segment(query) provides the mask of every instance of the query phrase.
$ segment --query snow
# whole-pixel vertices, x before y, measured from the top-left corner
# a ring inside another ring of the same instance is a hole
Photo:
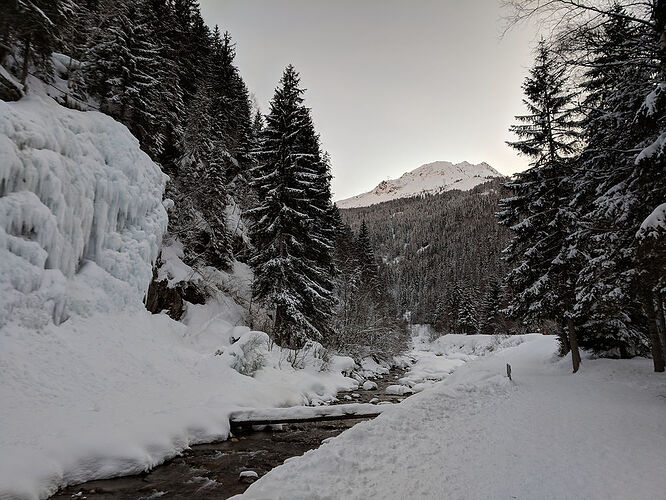
[[[478,185],[494,178],[502,177],[502,175],[485,162],[473,165],[467,162],[455,164],[444,161],[439,161],[423,165],[412,171],[403,174],[399,179],[383,181],[372,191],[346,199],[337,201],[337,206],[342,209],[363,207],[396,199],[443,192],[455,189],[466,191],[471,189]]]
[[[410,387],[402,385],[390,385],[385,388],[385,394],[390,395],[399,395],[412,394],[414,391]]]
[[[249,471],[241,471],[239,475],[239,479],[254,478],[254,479],[258,478],[258,472],[248,470]]]
[[[372,381],[368,380],[366,380],[362,385],[363,390],[369,391],[370,390],[376,390],[378,387],[376,383]]]
[[[162,264],[158,269],[158,281],[166,280],[170,289],[182,282],[196,283],[201,281],[202,275],[183,262],[184,252],[183,244],[178,240],[174,238],[170,238],[162,245],[160,257]]]
[[[166,178],[125,127],[101,113],[68,110],[46,97],[33,95],[14,103],[0,102],[0,381],[0,499],[45,499],[60,487],[93,479],[142,472],[181,452],[191,444],[228,438],[230,412],[244,409],[321,404],[334,400],[338,391],[356,390],[358,381],[347,376],[355,366],[353,359],[329,355],[315,342],[296,353],[269,344],[267,335],[246,326],[247,313],[240,300],[248,296],[252,273],[244,264],[234,263],[231,274],[207,268],[198,271],[202,281],[225,289],[205,304],[188,305],[181,324],[162,314],[150,315],[142,303],[168,222],[162,196]],[[162,249],[163,263],[158,273],[171,284],[199,279],[182,260],[182,246],[172,237]]]
[[[666,145],[666,133],[661,133],[655,141],[643,149],[637,156],[635,160],[635,164],[638,165],[642,160],[653,157],[655,155],[662,155]]]
[[[666,484],[663,465],[666,454],[666,378],[652,372],[650,360],[638,358],[630,360],[584,359],[580,373],[571,374],[570,359],[556,358],[557,344],[555,337],[532,335],[523,337],[517,346],[494,348],[488,338],[468,343],[444,337],[441,347],[448,352],[486,352],[484,356],[469,360],[444,380],[396,405],[372,421],[362,422],[316,449],[286,462],[259,479],[244,494],[233,498],[264,499],[466,498],[649,499],[662,497]],[[513,366],[513,382],[505,377],[507,362]]]
[[[126,128],[107,116],[94,112],[85,113],[64,108],[47,98],[31,96],[14,103],[0,102],[0,292],[3,298],[0,308],[0,326],[12,320],[22,321],[36,327],[52,320],[60,322],[72,314],[85,314],[104,308],[110,311],[139,305],[152,275],[152,263],[156,258],[167,223],[166,211],[161,203],[166,177],[140,148],[138,142]]]
[[[658,237],[661,231],[662,235],[666,230],[666,203],[663,203],[654,209],[652,213],[643,221],[635,238],[642,239],[649,237]]]
[[[244,408],[260,408],[315,404],[333,400],[337,392],[355,389],[359,383],[334,370],[354,364],[349,358],[333,358],[328,369],[322,370],[321,361],[310,354],[305,360],[303,369],[293,369],[288,361],[289,353],[277,348],[245,352],[240,347],[254,337],[265,338],[265,334],[227,323],[219,317],[203,330],[176,322],[165,315],[151,315],[145,311],[130,313],[101,313],[86,317],[74,317],[60,325],[50,324],[38,330],[19,326],[2,329],[0,339],[0,401],[0,498],[43,498],[55,492],[58,486],[99,478],[138,473],[152,467],[177,454],[192,444],[226,438],[229,434],[229,414]],[[233,367],[253,365],[244,355],[255,356],[260,351],[262,360],[254,365],[254,376],[242,375]],[[237,329],[245,330],[238,342],[230,346],[228,340]],[[217,355],[210,346],[215,346],[223,352]]]
[[[352,403],[350,404],[312,407],[313,406],[296,406],[285,408],[272,408],[235,411],[230,414],[230,420],[237,423],[263,421],[292,420],[305,420],[320,417],[328,417],[356,415],[360,417],[367,415],[377,415],[388,408],[379,408],[375,405],[359,403]]]

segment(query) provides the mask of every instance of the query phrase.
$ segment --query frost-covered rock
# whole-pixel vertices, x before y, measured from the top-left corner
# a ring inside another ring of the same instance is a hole
[[[251,483],[257,480],[259,476],[257,472],[250,470],[246,470],[248,471],[242,471],[239,475],[239,481],[245,483]]]
[[[372,381],[368,380],[367,380],[363,383],[362,388],[365,390],[376,390],[378,387],[376,383]]]
[[[390,395],[403,395],[412,394],[414,391],[410,387],[402,385],[390,385],[384,390],[385,394]]]
[[[0,102],[0,297],[0,326],[14,319],[36,327],[51,321],[59,322],[72,314],[89,314],[100,310],[110,311],[139,306],[152,276],[152,262],[156,259],[167,224],[167,215],[161,200],[167,178],[140,148],[138,142],[123,125],[100,113],[69,110],[47,98],[31,96],[14,103]]]

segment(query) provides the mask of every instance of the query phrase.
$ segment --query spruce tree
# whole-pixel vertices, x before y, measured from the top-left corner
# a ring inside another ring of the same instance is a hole
[[[100,109],[124,123],[139,140],[145,150],[155,157],[160,153],[164,144],[164,137],[159,128],[155,112],[158,99],[159,81],[157,77],[163,65],[160,51],[148,24],[146,5],[141,3],[113,6],[105,20],[105,25],[90,39],[86,62],[86,78],[89,92],[100,98]]]
[[[649,87],[651,69],[640,64],[636,44],[642,30],[623,17],[624,10],[617,6],[612,10],[616,15],[611,17],[597,30],[589,34],[587,42],[589,54],[581,86],[587,95],[584,102],[585,116],[582,122],[583,136],[587,144],[578,161],[574,173],[575,199],[578,215],[572,245],[585,255],[577,280],[576,314],[583,319],[581,345],[603,355],[618,357],[630,356],[644,352],[646,343],[644,316],[638,294],[633,290],[638,274],[633,260],[634,235],[644,213],[645,195],[636,189],[635,147],[640,140],[634,122]]]
[[[350,227],[342,222],[336,206],[334,214],[337,229],[336,234],[334,258],[334,267],[336,271],[334,279],[336,304],[334,312],[334,320],[333,325],[336,341],[332,344],[337,348],[342,348],[344,343],[348,341],[349,336],[354,328],[354,311],[356,307],[357,293],[360,282],[360,266],[357,255],[354,235]]]
[[[580,359],[574,322],[575,253],[570,253],[567,242],[572,232],[574,217],[569,208],[571,163],[568,158],[575,150],[576,135],[572,109],[574,96],[566,90],[565,68],[559,66],[543,40],[538,45],[536,60],[523,86],[528,114],[516,117],[520,123],[510,128],[520,139],[507,144],[531,159],[531,168],[518,174],[506,185],[515,195],[501,201],[500,223],[510,227],[514,235],[505,252],[508,261],[513,267],[507,278],[510,301],[507,308],[509,314],[527,320],[551,319],[566,325],[574,372],[578,370]]]
[[[251,236],[257,252],[250,261],[255,273],[253,288],[254,295],[274,310],[273,334],[279,345],[299,347],[308,339],[323,340],[327,333],[331,292],[315,276],[330,276],[331,269],[324,268],[310,249],[312,238],[317,235],[315,228],[326,221],[319,212],[312,210],[311,189],[316,177],[310,162],[312,151],[304,148],[307,138],[310,112],[304,106],[299,76],[291,64],[285,70],[271,102],[257,158],[258,165],[253,168],[253,184],[258,193],[260,204],[248,212],[253,220]]]
[[[359,260],[361,275],[361,285],[360,285],[362,300],[371,300],[376,298],[379,286],[378,277],[378,271],[374,253],[370,239],[367,225],[364,219],[361,224],[359,233],[357,239],[357,249]]]
[[[501,310],[502,308],[502,299],[503,293],[501,280],[493,276],[488,282],[487,287],[480,304],[480,314],[479,329],[481,334],[492,333],[500,333],[504,324]]]
[[[11,0],[2,2],[0,26],[1,45],[8,48],[13,45],[20,48],[21,68],[17,68],[21,82],[25,87],[31,66],[35,68],[37,76],[48,81],[52,78],[53,69],[51,61],[51,55],[59,46],[62,42],[62,31],[66,25],[69,13],[75,6],[73,0],[39,0],[23,1]],[[2,51],[7,49],[0,49],[0,62],[6,55]]]
[[[477,333],[478,327],[478,315],[476,306],[476,302],[473,291],[470,287],[464,287],[462,291],[461,297],[457,314],[457,332],[465,334],[472,334]]]

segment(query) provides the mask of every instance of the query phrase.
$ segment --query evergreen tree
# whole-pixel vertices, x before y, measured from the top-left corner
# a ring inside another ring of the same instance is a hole
[[[581,345],[599,354],[623,357],[643,352],[646,344],[644,317],[638,297],[632,290],[638,273],[633,261],[634,236],[640,216],[646,217],[643,208],[645,200],[632,181],[636,170],[634,149],[639,140],[634,122],[648,88],[651,70],[638,62],[636,45],[641,29],[622,17],[624,10],[616,6],[612,17],[596,31],[589,34],[587,45],[589,53],[585,74],[581,85],[586,94],[584,103],[585,113],[582,128],[587,145],[580,157],[574,176],[576,200],[578,215],[573,243],[585,256],[577,280],[577,298],[576,313],[583,320]]]
[[[312,184],[316,175],[308,161],[312,152],[302,147],[307,140],[310,111],[304,108],[299,76],[291,64],[285,70],[271,103],[263,134],[261,148],[257,155],[258,166],[253,169],[253,181],[261,204],[248,212],[253,220],[251,235],[257,252],[250,261],[255,271],[254,295],[275,310],[273,333],[278,343],[284,346],[300,346],[308,339],[324,340],[328,327],[325,323],[330,316],[330,302],[331,291],[313,277],[330,275],[331,270],[323,267],[308,250],[317,225],[326,222],[318,212],[312,210],[310,196]]]
[[[473,334],[478,332],[478,316],[475,298],[473,292],[469,287],[465,287],[462,291],[461,297],[457,314],[457,332],[465,334]]]
[[[89,92],[100,98],[100,110],[122,121],[139,140],[144,148],[155,157],[161,152],[165,137],[160,133],[155,112],[158,97],[159,81],[157,77],[163,62],[159,48],[153,37],[147,22],[145,5],[140,4],[116,4],[108,14],[104,28],[97,31],[90,41],[86,64],[86,77]]]
[[[569,209],[571,162],[567,159],[575,150],[576,132],[572,112],[573,95],[566,90],[565,69],[560,67],[542,39],[539,45],[535,63],[523,86],[526,97],[523,101],[529,114],[517,117],[519,124],[510,128],[521,139],[507,144],[532,159],[531,168],[518,174],[507,186],[514,192],[514,196],[503,200],[500,221],[515,233],[505,252],[508,262],[514,266],[507,278],[510,300],[507,313],[529,320],[550,319],[566,325],[568,334],[566,341],[572,351],[573,371],[578,371],[580,360],[573,318],[576,252],[571,253],[568,243],[575,217]]]
[[[505,324],[502,313],[502,299],[503,293],[501,281],[498,278],[494,277],[489,280],[487,288],[483,296],[480,306],[480,314],[479,329],[481,334],[490,333],[501,333]]]
[[[53,67],[51,61],[51,55],[62,42],[61,35],[67,21],[67,15],[75,6],[72,0],[3,0],[0,4],[0,11],[2,15],[0,21],[0,38],[1,42],[0,55],[0,61],[3,61],[11,46],[20,47],[20,55],[22,59],[22,67],[18,70],[21,82],[25,87],[31,65],[35,68],[37,76],[48,81],[52,78]]]
[[[379,286],[378,279],[378,271],[374,253],[370,240],[368,232],[368,226],[363,219],[357,239],[357,253],[359,257],[359,261],[361,276],[360,296],[362,301],[367,300],[373,300],[377,295]]]
[[[334,257],[335,279],[335,291],[336,305],[334,313],[334,321],[333,325],[336,338],[332,344],[339,348],[345,343],[348,342],[348,337],[354,326],[354,313],[361,272],[354,235],[350,227],[342,222],[336,207],[334,214],[337,229],[336,236]]]

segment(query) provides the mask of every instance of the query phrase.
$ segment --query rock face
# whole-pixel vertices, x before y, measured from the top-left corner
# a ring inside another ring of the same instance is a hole
[[[336,202],[339,208],[345,209],[367,206],[395,199],[419,196],[426,194],[433,194],[456,189],[466,191],[493,178],[504,177],[499,172],[485,162],[476,165],[465,162],[454,164],[445,160],[426,164],[410,172],[405,173],[398,179],[381,181],[376,188],[369,192]]]

